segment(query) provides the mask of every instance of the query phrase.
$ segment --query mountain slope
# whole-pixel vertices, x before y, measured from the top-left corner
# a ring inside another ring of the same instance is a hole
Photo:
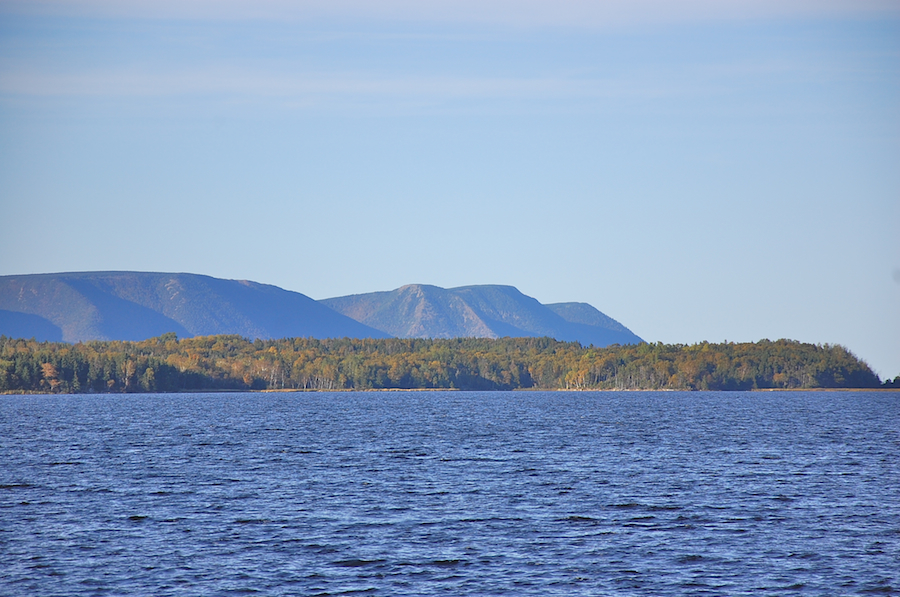
[[[642,341],[625,326],[586,303],[571,302],[544,305],[549,309],[564,319],[568,324],[566,328],[567,332],[571,337],[576,338],[583,344],[592,344],[599,347],[611,344],[634,344]]]
[[[97,339],[116,340],[140,340],[170,332],[182,337],[221,334],[236,334],[251,338],[313,337],[385,338],[389,335],[337,313],[305,295],[254,282],[219,279],[195,274],[127,272],[84,272],[80,273],[45,274],[0,277],[0,335],[54,339],[56,329],[60,330],[62,339],[69,342]]]
[[[563,303],[555,305],[543,305],[511,286],[489,285],[469,286],[447,289],[434,286],[413,284],[391,291],[331,298],[319,301],[339,312],[360,322],[398,337],[450,338],[455,337],[514,337],[547,336],[566,341],[578,341],[585,345],[634,344],[643,341],[621,324],[584,303]]]
[[[38,341],[60,342],[63,337],[61,329],[43,317],[31,314],[4,310],[0,310],[0,334],[13,338],[34,338]]]

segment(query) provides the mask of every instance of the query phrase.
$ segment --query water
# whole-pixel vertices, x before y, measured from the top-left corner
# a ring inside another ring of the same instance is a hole
[[[504,393],[400,392],[392,393],[225,394],[0,397],[0,595],[224,595],[260,592],[267,595],[767,595],[851,595],[900,593],[900,393]]]

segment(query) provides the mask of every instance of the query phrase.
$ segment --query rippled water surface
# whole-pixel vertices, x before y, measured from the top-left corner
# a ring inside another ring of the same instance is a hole
[[[269,595],[431,595],[827,595],[900,594],[900,393],[541,393],[385,392],[377,393],[213,394],[0,397],[0,593],[7,595],[221,595],[258,592]]]

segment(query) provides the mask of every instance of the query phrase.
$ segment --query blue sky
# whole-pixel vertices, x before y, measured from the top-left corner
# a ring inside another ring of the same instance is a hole
[[[396,288],[404,284],[510,284],[543,302],[587,301],[650,341],[682,343],[786,338],[846,345],[885,378],[900,374],[900,11],[894,2],[707,2],[385,1],[141,1],[67,0],[23,2],[0,2],[0,274],[101,270],[183,271],[271,283],[318,298]]]

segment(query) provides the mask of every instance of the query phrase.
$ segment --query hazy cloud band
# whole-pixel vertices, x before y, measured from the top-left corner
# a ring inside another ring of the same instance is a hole
[[[555,0],[379,0],[137,0],[125,2],[118,0],[8,0],[0,4],[0,11],[18,14],[140,18],[224,20],[247,19],[280,20],[346,19],[483,24],[520,27],[561,26],[590,27],[685,22],[803,17],[807,18],[900,16],[900,3],[893,0],[678,0]]]

